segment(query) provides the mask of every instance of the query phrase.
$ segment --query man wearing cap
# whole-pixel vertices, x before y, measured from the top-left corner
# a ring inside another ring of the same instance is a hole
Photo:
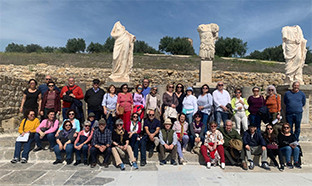
[[[116,128],[113,132],[112,135],[112,153],[114,157],[116,164],[121,170],[125,170],[125,166],[120,157],[120,155],[124,155],[126,151],[127,152],[130,160],[130,162],[134,169],[138,169],[138,167],[131,147],[129,144],[129,136],[127,131],[123,128],[123,124],[124,124],[122,119],[118,119],[115,124]]]
[[[247,170],[247,165],[245,159],[245,153],[244,149],[238,151],[232,147],[231,146],[229,143],[231,140],[238,140],[242,142],[242,138],[237,131],[233,129],[233,124],[231,120],[226,120],[225,125],[224,127],[221,127],[218,129],[222,134],[224,138],[224,144],[223,142],[224,152],[225,156],[228,161],[229,159],[230,164],[233,165],[241,165],[244,170]],[[239,163],[236,158],[234,161],[232,154],[229,152],[234,151],[235,151],[239,153],[239,159],[238,157]]]
[[[149,110],[148,115],[148,119],[145,119],[144,122],[144,134],[141,140],[141,159],[140,164],[141,166],[145,166],[146,164],[146,146],[149,145],[150,145],[149,153],[149,157],[151,157],[153,154],[153,149],[159,145],[159,140],[158,135],[160,128],[160,121],[155,118],[155,111],[153,110]]]
[[[260,131],[257,130],[257,126],[254,124],[250,124],[248,130],[244,132],[243,139],[243,145],[246,151],[247,160],[248,160],[250,164],[248,168],[252,170],[254,167],[254,163],[252,158],[251,155],[261,155],[261,159],[262,165],[261,167],[267,170],[270,170],[270,167],[268,166],[267,159],[267,153],[265,140],[263,138],[260,132]]]
[[[111,148],[112,140],[112,134],[110,130],[106,127],[106,121],[103,119],[102,118],[99,122],[99,128],[95,130],[93,135],[92,142],[92,146],[90,150],[91,164],[91,168],[94,168],[96,165],[97,160],[96,158],[98,154],[104,154],[104,158],[103,165],[106,167],[104,168],[108,168],[108,162],[112,152]]]
[[[231,103],[231,99],[229,94],[227,90],[224,89],[224,85],[221,81],[217,83],[217,88],[213,93],[213,100],[215,108],[215,122],[216,120],[219,129],[221,121],[222,118],[223,124],[224,125],[225,125],[225,121],[230,118],[229,117],[228,110],[226,106],[227,106],[227,104]]]
[[[173,165],[177,165],[176,160],[175,162],[177,151],[177,134],[171,128],[172,124],[170,119],[168,117],[164,122],[164,129],[161,129],[159,133],[160,147],[159,145],[160,154],[159,159],[160,157],[160,165],[162,165],[166,164],[166,161],[165,152],[170,152],[171,164]]]
[[[100,80],[98,79],[94,79],[93,82],[93,87],[87,90],[85,95],[84,99],[88,106],[88,115],[91,111],[92,112],[95,114],[95,119],[97,120],[101,119],[101,116],[103,112],[102,102],[105,92],[103,89],[99,88],[100,82]]]

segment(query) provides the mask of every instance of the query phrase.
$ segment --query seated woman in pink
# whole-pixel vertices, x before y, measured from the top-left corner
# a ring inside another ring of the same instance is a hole
[[[206,132],[205,138],[205,142],[204,143],[201,147],[201,152],[207,164],[207,168],[210,169],[211,165],[211,162],[216,163],[215,156],[215,154],[217,151],[220,157],[221,164],[221,168],[224,169],[225,167],[225,161],[224,150],[223,145],[224,141],[222,133],[218,130],[217,129],[217,123],[213,121],[213,122],[210,123],[210,130]]]

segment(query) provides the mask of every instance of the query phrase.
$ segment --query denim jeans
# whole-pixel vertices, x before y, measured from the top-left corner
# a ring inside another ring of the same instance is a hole
[[[249,116],[249,120],[250,124],[255,124],[257,126],[257,130],[260,131],[261,123],[261,116],[257,114],[250,114]]]
[[[41,142],[42,141],[49,141],[49,145],[50,144],[49,148],[53,148],[55,145],[56,141],[55,137],[55,133],[51,133],[47,134],[41,139],[40,140],[40,135],[41,134],[37,133],[35,135],[35,140],[37,147],[42,147]]]
[[[130,139],[130,145],[132,148],[134,155],[134,156],[136,159],[137,161],[138,157],[138,151],[140,143],[140,142],[141,141],[137,140],[138,134],[136,133],[132,135]]]
[[[187,135],[183,135],[182,140],[183,141],[178,141],[177,144],[177,150],[179,158],[183,158],[182,148],[186,148],[187,143],[188,145],[189,140],[189,136]]]
[[[225,125],[226,120],[230,119],[229,118],[228,113],[219,111],[216,111],[215,114],[215,119],[218,125],[218,129],[219,128],[221,123],[221,118],[223,122],[223,125]]]
[[[80,150],[76,149],[75,148],[76,154],[76,161],[82,160],[81,159],[81,152],[82,154],[85,162],[86,160],[87,162],[88,156],[88,150],[89,146],[86,144],[84,144]],[[76,146],[79,146],[80,144],[81,143],[77,143]]]
[[[189,135],[189,142],[190,148],[191,150],[194,146],[195,140],[195,136],[191,135]],[[204,137],[201,137],[201,141],[203,145],[204,142]]]
[[[28,142],[16,142],[15,145],[14,158],[20,159],[21,147],[23,146],[22,158],[26,158],[24,159],[28,160],[29,152],[30,152],[31,144],[34,140],[35,139],[29,139]]]
[[[57,143],[54,147],[54,151],[56,156],[56,159],[60,160],[62,159],[61,154],[62,152],[66,152],[66,159],[68,160],[72,158],[72,154],[74,149],[74,145],[71,143],[66,145],[66,149],[65,150],[61,150],[60,151],[59,146]]]
[[[114,126],[113,128],[116,119],[113,117],[112,117],[111,113],[106,120],[106,117],[105,117],[108,129],[109,128],[112,132],[113,130]]]
[[[63,120],[68,119],[68,118],[66,114],[67,110],[69,110],[69,108],[62,108],[62,114]]]
[[[292,113],[290,114],[286,114],[286,120],[290,125],[291,129],[291,133],[295,133],[294,134],[296,138],[298,142],[299,141],[300,131],[300,126],[302,118],[302,113]],[[295,132],[293,132],[293,125],[295,122]]]
[[[202,116],[201,122],[202,121],[204,123],[205,129],[206,131],[205,132],[208,130],[208,122],[207,124],[209,117],[209,115],[205,113],[201,112],[200,112]]]
[[[149,149],[150,148],[154,149],[155,145],[154,142],[153,142],[149,139],[148,135],[144,135],[141,140],[140,142],[141,146],[140,150],[141,154],[141,161],[144,160],[146,160],[146,153],[147,145],[149,145]]]
[[[288,163],[292,162],[291,161],[291,155],[293,155],[294,162],[298,162],[299,158],[299,155],[300,151],[299,147],[297,147],[293,148],[289,146],[284,146],[286,147],[283,147],[279,149],[280,153],[281,156],[279,157],[280,163],[283,162],[283,156],[285,156],[287,164]]]
[[[191,124],[193,120],[193,113],[188,113],[190,114],[186,114],[186,121],[189,123],[187,124]]]

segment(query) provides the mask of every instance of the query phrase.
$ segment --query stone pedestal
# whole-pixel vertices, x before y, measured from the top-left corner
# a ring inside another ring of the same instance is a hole
[[[199,78],[200,76],[199,82],[196,83],[196,86],[202,86],[204,84],[208,84],[210,86],[212,83],[212,75],[213,61],[203,60],[201,60],[200,67],[200,74]]]

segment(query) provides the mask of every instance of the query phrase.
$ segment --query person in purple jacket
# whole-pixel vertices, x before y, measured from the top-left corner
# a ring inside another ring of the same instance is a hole
[[[265,101],[264,97],[259,94],[260,90],[260,88],[259,87],[255,87],[251,90],[253,91],[253,95],[249,97],[247,101],[249,105],[248,109],[249,113],[250,111],[249,118],[250,123],[255,124],[258,130],[260,131],[261,117],[258,113],[259,109],[263,106],[265,105]]]

